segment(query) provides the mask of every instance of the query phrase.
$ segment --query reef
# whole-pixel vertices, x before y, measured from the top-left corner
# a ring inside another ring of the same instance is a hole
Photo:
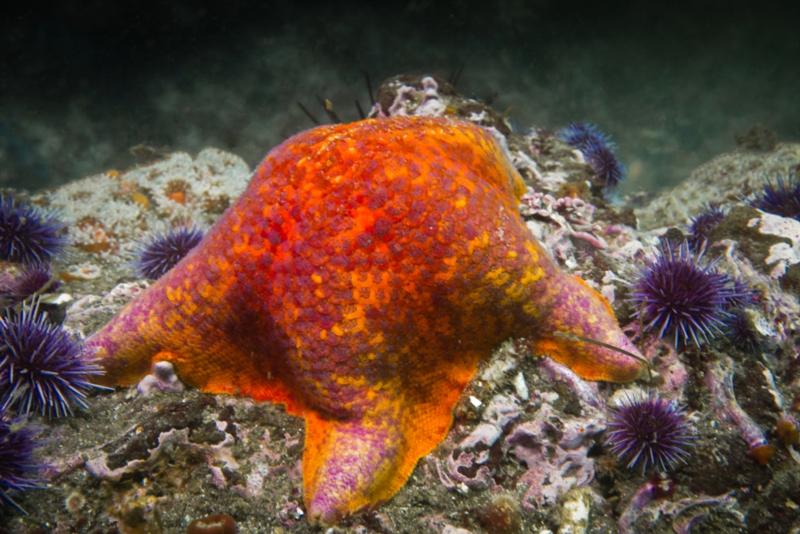
[[[629,386],[587,382],[554,360],[529,357],[526,344],[510,339],[483,366],[456,403],[453,426],[442,444],[420,460],[406,485],[384,505],[348,518],[329,532],[654,532],[789,532],[800,527],[800,455],[795,431],[800,413],[800,225],[795,219],[761,211],[750,204],[764,186],[800,166],[800,146],[780,142],[767,151],[726,153],[699,168],[680,186],[634,208],[609,203],[593,184],[593,170],[582,154],[558,137],[559,124],[515,133],[504,116],[485,104],[458,94],[447,82],[433,76],[400,76],[380,86],[370,116],[416,115],[451,116],[481,124],[501,141],[527,188],[518,208],[527,227],[564,271],[580,275],[609,300],[627,333],[652,365],[651,375]],[[0,508],[0,520],[10,532],[57,531],[182,532],[214,520],[242,532],[312,533],[303,504],[301,465],[304,424],[280,406],[235,396],[207,394],[179,383],[171,368],[161,365],[138,385],[108,393],[89,391],[87,408],[66,419],[31,418],[38,429],[35,456],[44,466],[38,487],[12,496],[30,515]],[[88,337],[152,283],[135,274],[135,254],[142,235],[192,224],[208,228],[246,187],[250,171],[239,157],[209,148],[195,156],[177,152],[149,165],[87,177],[54,190],[20,197],[39,207],[57,210],[67,231],[68,250],[51,265],[60,283],[52,299],[63,312],[65,329],[79,337]],[[712,201],[723,210],[720,220],[705,232],[705,257],[717,271],[751,288],[755,297],[737,307],[737,316],[751,337],[749,343],[732,343],[724,333],[700,345],[677,346],[640,324],[631,287],[665,239],[678,243],[691,238],[690,224]],[[649,392],[680,406],[692,436],[683,460],[651,474],[627,468],[605,442],[614,405]]]

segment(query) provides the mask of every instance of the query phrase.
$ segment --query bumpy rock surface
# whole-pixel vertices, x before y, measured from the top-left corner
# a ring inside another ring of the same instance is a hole
[[[756,191],[760,191],[767,180],[773,180],[779,176],[785,177],[797,169],[800,158],[800,144],[788,143],[778,145],[768,152],[739,150],[719,156],[697,168],[688,178],[671,189],[660,194],[650,202],[635,210],[641,226],[644,229],[683,224],[691,217],[701,212],[706,204],[711,203],[724,204],[737,202]]]

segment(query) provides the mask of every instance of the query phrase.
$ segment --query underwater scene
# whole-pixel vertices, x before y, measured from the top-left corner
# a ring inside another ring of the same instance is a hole
[[[384,5],[232,1],[205,7],[182,1],[149,5],[123,1],[9,7],[0,23],[0,533],[212,533],[671,534],[800,532],[800,8],[776,3],[697,2],[671,6],[626,2],[585,5],[547,0],[488,2],[418,0]]]

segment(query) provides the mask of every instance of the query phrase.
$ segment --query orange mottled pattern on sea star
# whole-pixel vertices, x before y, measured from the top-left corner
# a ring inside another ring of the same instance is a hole
[[[590,338],[639,354],[621,331],[607,302],[579,278],[560,272],[528,231],[516,208],[525,186],[490,132],[470,123],[439,118],[401,117],[319,127],[294,136],[270,152],[255,172],[247,189],[192,252],[88,341],[102,360],[108,384],[131,384],[147,373],[153,360],[171,360],[182,380],[204,391],[239,395],[286,404],[288,411],[306,419],[303,461],[304,497],[310,520],[327,523],[390,498],[405,484],[418,460],[443,440],[451,425],[453,406],[479,366],[505,338],[526,337],[534,351],[547,353],[589,379],[623,381],[635,379],[641,371],[640,361],[583,338]]]

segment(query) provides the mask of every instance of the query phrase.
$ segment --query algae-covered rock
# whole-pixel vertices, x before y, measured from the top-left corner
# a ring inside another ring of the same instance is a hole
[[[767,181],[786,176],[800,165],[800,144],[784,143],[777,146],[770,152],[750,151],[736,151],[718,156],[694,170],[689,177],[674,187],[661,193],[649,203],[635,210],[641,228],[645,229],[684,224],[690,218],[700,213],[706,205],[713,203],[718,205],[737,202],[755,191],[759,191]]]
[[[711,241],[730,240],[736,243],[736,247],[746,256],[759,271],[780,282],[783,288],[797,293],[800,289],[800,221],[790,218],[764,212],[744,205],[734,207],[712,231],[709,236]]]

